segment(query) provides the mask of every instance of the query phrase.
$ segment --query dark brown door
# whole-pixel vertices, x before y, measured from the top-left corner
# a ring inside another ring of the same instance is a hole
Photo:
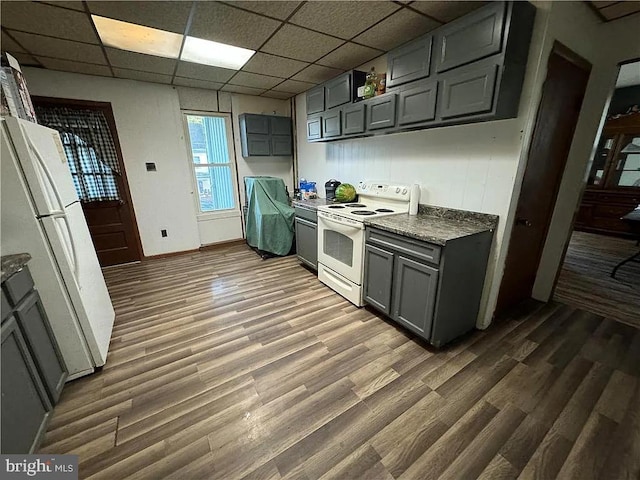
[[[63,107],[96,110],[102,111],[107,121],[115,147],[121,174],[115,177],[120,200],[82,202],[82,208],[101,267],[131,262],[140,261],[142,257],[142,251],[123,160],[113,114],[110,102],[96,102],[45,97],[33,97],[33,105],[45,107]]]
[[[521,191],[516,211],[516,218],[511,234],[504,274],[501,285],[495,315],[498,316],[530,298],[561,181],[585,92],[591,68],[590,64],[574,55],[561,45],[556,44],[549,58],[547,75],[543,88],[541,101],[539,106]]]

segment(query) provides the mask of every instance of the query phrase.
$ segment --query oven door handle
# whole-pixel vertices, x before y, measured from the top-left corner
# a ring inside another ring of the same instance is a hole
[[[332,219],[321,216],[318,216],[318,221],[327,224],[331,224],[330,228],[340,233],[347,234],[352,233],[355,231],[359,231],[364,229],[364,224],[360,223],[357,225],[346,224]]]

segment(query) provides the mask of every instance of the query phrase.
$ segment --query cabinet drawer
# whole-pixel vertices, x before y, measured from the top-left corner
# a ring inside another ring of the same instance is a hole
[[[501,49],[506,3],[502,2],[496,2],[450,23],[440,29],[436,37],[435,64],[437,72],[443,72],[479,59],[498,53]]]
[[[366,242],[375,245],[385,247],[410,256],[414,258],[434,264],[439,264],[441,252],[441,247],[433,244],[412,239],[400,236],[375,229],[367,229],[366,234]]]
[[[415,123],[433,120],[435,117],[437,90],[437,81],[422,81],[413,87],[401,91],[398,95],[399,99],[398,114],[398,125],[407,125]]]
[[[26,265],[24,268],[13,275],[8,279],[7,279],[3,285],[8,297],[9,302],[12,306],[16,306],[29,291],[33,288],[34,282]]]
[[[447,118],[482,113],[490,111],[492,107],[498,66],[492,62],[483,66],[474,65],[457,70],[446,77],[442,82],[442,93],[440,103],[440,110],[442,118]]]
[[[312,222],[317,223],[317,211],[296,206],[294,207],[295,211],[295,216],[299,217]]]
[[[389,71],[387,81],[387,87],[392,87],[428,76],[431,56],[432,36],[428,36],[420,38],[389,52],[387,62]]]

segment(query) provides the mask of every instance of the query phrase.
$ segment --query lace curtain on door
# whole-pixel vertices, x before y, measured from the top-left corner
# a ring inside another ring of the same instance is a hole
[[[60,134],[67,158],[69,166],[78,195],[82,202],[120,200],[117,184],[117,177],[121,175],[116,150],[106,118],[101,111],[74,108],[58,107],[40,107],[35,108],[39,123],[50,128],[57,130]]]

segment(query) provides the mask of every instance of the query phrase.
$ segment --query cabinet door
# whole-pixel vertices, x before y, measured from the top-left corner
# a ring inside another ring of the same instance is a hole
[[[285,135],[292,136],[292,129],[291,118],[287,117],[274,116],[270,116],[270,131],[271,135]]]
[[[296,250],[298,258],[306,264],[316,270],[317,270],[317,225],[310,221],[297,217],[296,216],[295,221]]]
[[[306,99],[307,113],[308,115],[321,112],[325,110],[325,97],[324,86],[318,86],[306,92]]]
[[[323,123],[322,127],[323,129],[323,138],[339,137],[342,133],[342,113],[341,109],[334,109],[336,110],[326,112],[322,115]]]
[[[388,128],[395,126],[396,106],[396,93],[391,93],[377,97],[372,100],[367,102],[367,130],[374,130]]]
[[[365,117],[366,107],[365,103],[361,102],[356,104],[348,105],[343,107],[343,133],[346,135],[351,134],[364,133],[365,129]]]
[[[433,316],[438,280],[438,270],[399,255],[396,259],[394,286],[394,294],[392,318],[398,321],[423,337],[429,340]]]
[[[391,87],[429,76],[432,40],[432,35],[420,38],[398,48],[388,53],[388,71],[386,83],[387,87]]]
[[[67,377],[67,373],[65,364],[52,331],[37,291],[32,290],[31,294],[16,308],[15,315],[21,331],[25,339],[50,399],[53,404],[57,403]]]
[[[492,107],[498,66],[494,63],[478,67],[471,66],[451,72],[442,82],[442,89],[440,111],[443,119],[459,116],[476,114],[490,111]]]
[[[246,134],[258,134],[269,135],[269,116],[263,115],[245,114]]]
[[[266,135],[248,134],[247,137],[247,148],[246,152],[243,152],[243,156],[269,156],[271,147],[270,142],[270,135]]]
[[[499,52],[501,48],[506,2],[490,2],[489,4],[440,28],[436,36],[435,65],[437,72],[443,72]]]
[[[404,90],[399,93],[398,120],[398,125],[406,125],[435,119],[435,115],[437,91],[437,81],[425,81],[412,88]]]
[[[307,140],[316,140],[322,138],[322,118],[319,116],[315,117],[309,118],[307,120]]]
[[[292,136],[279,135],[281,136],[271,136],[271,156],[288,156],[292,155]]]
[[[329,81],[325,84],[325,107],[327,110],[332,108],[352,101],[352,90],[351,73],[347,72]]]
[[[1,378],[2,413],[1,420],[1,445],[3,454],[25,454],[33,452],[37,447],[46,429],[46,423],[49,413],[52,408],[28,349],[15,320],[12,316],[1,327]]]
[[[365,264],[364,297],[365,301],[387,315],[391,315],[391,297],[393,273],[394,254],[379,248],[366,244],[365,247]]]

